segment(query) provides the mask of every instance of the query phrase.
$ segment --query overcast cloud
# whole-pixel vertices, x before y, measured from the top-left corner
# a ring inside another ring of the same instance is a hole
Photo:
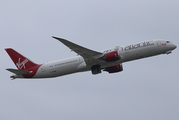
[[[92,0],[67,0],[49,0],[28,1],[20,0],[2,0],[0,6],[0,48],[1,60],[0,101],[0,120],[60,120],[125,120],[179,120],[179,71],[178,69],[179,53],[178,49],[174,50],[172,54],[168,55],[162,55],[125,63],[123,65],[124,71],[120,73],[110,74],[103,72],[102,74],[92,75],[91,72],[78,73],[60,77],[48,79],[33,80],[19,79],[11,81],[9,77],[13,74],[5,70],[7,68],[16,68],[10,58],[3,48],[11,47],[33,61],[40,64],[46,62],[74,56],[77,54],[71,51],[64,45],[50,36],[55,36],[64,38],[83,46],[98,51],[106,49],[152,39],[165,39],[171,41],[179,47],[179,0],[127,0],[123,1],[119,0]]]

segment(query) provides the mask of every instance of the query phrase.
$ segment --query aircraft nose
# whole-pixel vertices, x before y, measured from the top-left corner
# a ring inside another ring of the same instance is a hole
[[[172,45],[173,49],[173,50],[177,48],[178,47],[174,44]]]

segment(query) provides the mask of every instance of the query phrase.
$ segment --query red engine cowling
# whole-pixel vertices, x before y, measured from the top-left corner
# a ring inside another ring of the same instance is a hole
[[[111,51],[113,52],[106,53],[103,58],[106,62],[111,62],[116,61],[121,59],[119,54],[118,51]]]
[[[118,64],[120,65],[117,65],[105,68],[104,71],[108,71],[110,73],[114,73],[123,71],[123,67],[122,64]]]

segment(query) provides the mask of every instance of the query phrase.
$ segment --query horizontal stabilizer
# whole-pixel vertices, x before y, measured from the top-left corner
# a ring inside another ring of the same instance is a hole
[[[16,75],[29,74],[31,72],[27,71],[14,69],[8,68],[10,69],[5,69],[11,72],[16,74]]]

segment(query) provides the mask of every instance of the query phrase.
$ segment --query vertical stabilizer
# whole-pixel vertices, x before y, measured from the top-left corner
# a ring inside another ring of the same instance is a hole
[[[6,51],[9,55],[16,66],[19,70],[27,70],[33,67],[37,66],[38,65],[34,63],[22,55],[11,48],[8,48],[4,50],[6,50]]]

